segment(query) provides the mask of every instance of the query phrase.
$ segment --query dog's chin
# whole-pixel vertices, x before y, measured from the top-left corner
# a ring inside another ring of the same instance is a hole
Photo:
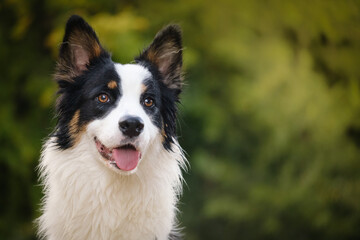
[[[94,140],[97,150],[101,157],[99,158],[102,163],[108,168],[118,174],[126,175],[130,175],[135,173],[138,168],[142,158],[142,154],[138,147],[135,143],[129,142],[124,142],[124,143],[114,147],[108,147],[103,144],[99,139],[95,137]]]

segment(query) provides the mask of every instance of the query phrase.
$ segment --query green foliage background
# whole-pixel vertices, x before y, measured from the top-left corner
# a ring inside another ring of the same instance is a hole
[[[178,23],[183,27],[185,51],[184,57],[187,83],[183,96],[179,126],[180,141],[187,153],[191,168],[185,176],[187,184],[179,209],[183,212],[179,215],[187,239],[360,239],[360,2],[356,0],[299,0],[295,1],[265,0],[260,1],[232,0],[213,1],[195,0],[150,1],[130,0],[70,0],[49,1],[41,0],[2,0],[0,4],[0,126],[0,239],[36,239],[33,221],[38,215],[42,188],[38,185],[36,170],[42,142],[57,121],[52,117],[56,86],[51,77],[66,20],[72,13],[80,14],[93,25],[105,47],[113,52],[113,60],[125,63],[132,60],[162,26],[172,22]]]

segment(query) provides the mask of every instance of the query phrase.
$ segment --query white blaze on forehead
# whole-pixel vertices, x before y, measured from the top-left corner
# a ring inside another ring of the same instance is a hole
[[[115,66],[117,72],[120,77],[121,87],[121,91],[122,95],[120,101],[128,103],[125,105],[131,105],[135,103],[139,103],[140,97],[142,93],[142,89],[143,81],[148,78],[151,77],[151,73],[145,68],[139,65],[131,64],[122,65],[117,63]],[[126,110],[130,111],[129,106],[123,106]],[[134,113],[129,112],[130,115]]]
[[[123,65],[119,64],[115,64],[115,68],[117,72],[120,77],[120,87],[121,97],[117,107],[120,113],[120,117],[128,115],[140,117],[145,119],[146,115],[141,103],[141,96],[143,87],[143,83],[145,79],[151,77],[151,73],[147,69],[142,66],[134,64],[129,64]]]
[[[143,81],[148,78],[151,77],[151,73],[145,68],[139,65],[131,64],[122,65],[117,63],[115,66],[116,70],[120,77],[120,90],[122,94],[120,101],[120,104],[123,111],[123,115],[138,115],[139,113],[140,101],[140,97],[142,93],[142,89]]]

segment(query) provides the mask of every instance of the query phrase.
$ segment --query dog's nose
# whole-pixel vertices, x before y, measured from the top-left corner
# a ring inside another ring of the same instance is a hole
[[[122,133],[127,136],[130,137],[135,137],[139,136],[142,131],[144,127],[144,124],[141,118],[137,117],[128,116],[119,121],[119,127]]]

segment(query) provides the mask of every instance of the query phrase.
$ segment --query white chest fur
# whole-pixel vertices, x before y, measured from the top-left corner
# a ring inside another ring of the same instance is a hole
[[[62,239],[128,239],[166,239],[176,223],[175,218],[177,197],[181,190],[181,184],[182,180],[180,166],[184,164],[180,148],[174,145],[174,152],[165,151],[156,140],[150,150],[142,160],[136,173],[128,176],[118,174],[108,169],[98,159],[94,159],[96,149],[89,148],[89,139],[84,135],[80,141],[74,148],[62,151],[53,146],[50,139],[44,149],[40,165],[40,171],[45,187],[45,195],[43,205],[43,214],[39,219],[39,225],[40,233],[47,239],[53,240]]]

